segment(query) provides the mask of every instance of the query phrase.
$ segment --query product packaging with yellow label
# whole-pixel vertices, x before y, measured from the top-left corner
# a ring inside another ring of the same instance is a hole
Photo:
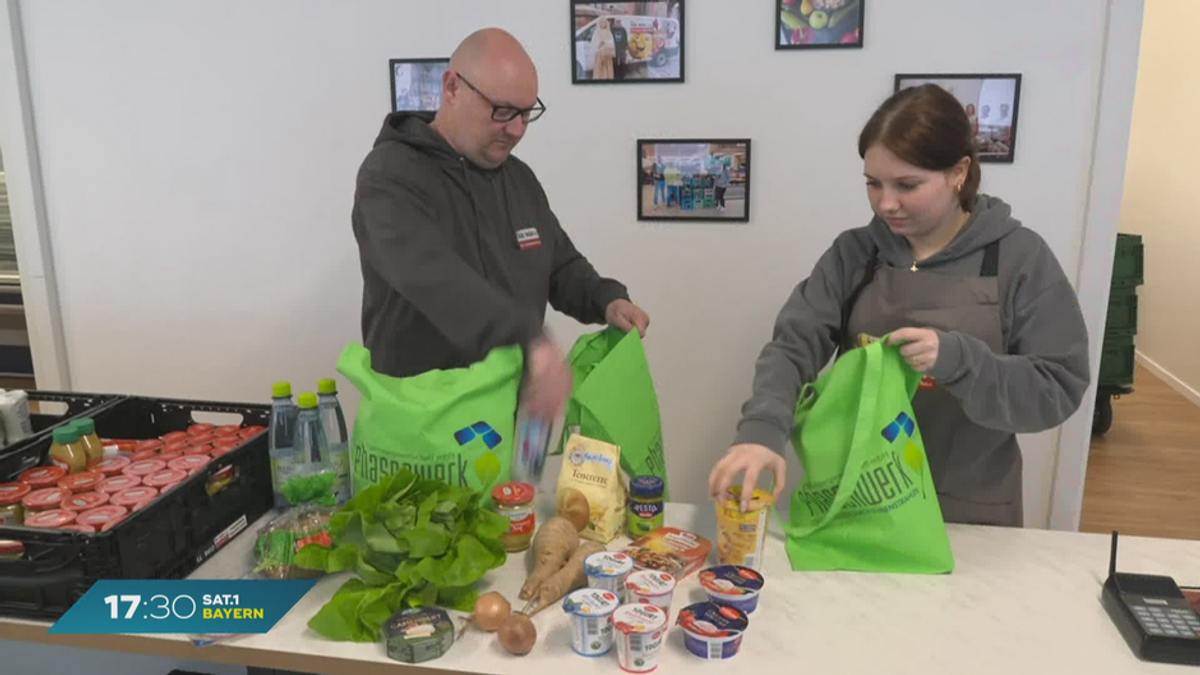
[[[621,447],[572,433],[566,445],[557,489],[560,496],[568,487],[577,490],[586,497],[590,509],[587,527],[580,534],[583,538],[606,544],[619,535],[626,516],[626,489],[620,463]]]

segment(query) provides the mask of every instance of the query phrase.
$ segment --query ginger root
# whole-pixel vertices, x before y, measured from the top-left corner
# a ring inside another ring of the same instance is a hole
[[[528,577],[519,593],[519,599],[528,600],[536,594],[541,584],[561,569],[579,546],[580,540],[578,533],[573,524],[565,518],[556,516],[543,524],[534,536],[532,547],[536,562],[535,567]]]
[[[525,607],[524,613],[531,616],[554,604],[571,592],[587,584],[585,561],[589,555],[607,550],[605,546],[596,542],[586,541],[580,544],[564,567],[559,570],[540,585],[536,595]]]

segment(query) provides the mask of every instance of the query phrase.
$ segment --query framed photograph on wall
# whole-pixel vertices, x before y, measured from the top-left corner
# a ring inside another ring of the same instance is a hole
[[[748,222],[750,209],[751,165],[751,139],[639,139],[637,143],[637,213],[639,221],[687,221]]]
[[[865,8],[866,0],[776,0],[775,45],[776,50],[811,49],[862,48],[863,43]]]
[[[668,0],[633,2],[597,2],[571,0],[572,82],[578,84],[649,83],[684,82],[684,0]]]
[[[925,84],[935,84],[947,90],[959,100],[973,125],[980,162],[1013,163],[1015,154],[1021,78],[1021,74],[1012,74],[896,74],[895,79],[895,91]]]
[[[440,106],[443,76],[449,65],[449,58],[417,58],[413,59],[389,59],[389,75],[391,83],[392,111],[436,111]]]

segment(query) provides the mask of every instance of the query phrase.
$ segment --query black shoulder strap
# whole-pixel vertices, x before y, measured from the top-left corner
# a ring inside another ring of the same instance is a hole
[[[985,246],[984,251],[983,260],[980,273],[981,277],[998,277],[999,251],[999,239]]]
[[[839,328],[834,338],[837,353],[841,353],[843,346],[849,342],[847,335],[849,330],[849,320],[854,307],[864,288],[873,281],[879,262],[879,249],[872,243],[871,253],[863,277],[842,304]]]

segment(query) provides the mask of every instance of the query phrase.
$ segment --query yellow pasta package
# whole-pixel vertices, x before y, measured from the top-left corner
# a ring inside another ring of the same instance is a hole
[[[606,544],[619,535],[626,518],[626,490],[620,463],[621,447],[585,437],[572,433],[567,442],[557,488],[560,499],[564,490],[571,488],[579,491],[586,497],[589,507],[588,525],[579,535],[584,538]]]

